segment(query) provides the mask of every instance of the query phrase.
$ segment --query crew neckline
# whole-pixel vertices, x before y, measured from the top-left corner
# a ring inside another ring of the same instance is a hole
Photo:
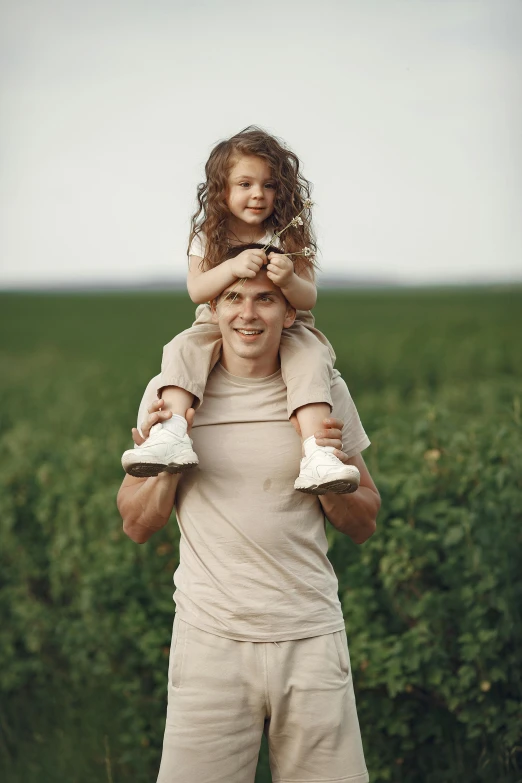
[[[280,368],[274,373],[268,376],[258,378],[254,378],[238,376],[232,374],[223,367],[221,363],[217,363],[214,370],[216,370],[231,382],[237,385],[248,386],[256,386],[268,384],[281,377],[281,370]]]
[[[269,230],[271,231],[266,231],[264,235],[257,240],[253,240],[252,244],[260,244],[264,246],[269,243],[275,246],[278,244],[278,237],[274,236],[274,230]],[[250,244],[248,243],[239,243],[230,247],[236,247],[240,246],[244,244]]]

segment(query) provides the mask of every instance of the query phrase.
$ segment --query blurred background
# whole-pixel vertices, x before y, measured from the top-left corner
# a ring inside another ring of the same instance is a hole
[[[304,175],[312,181],[321,268],[317,324],[329,337],[372,442],[366,458],[384,499],[376,537],[360,548],[328,527],[330,555],[339,578],[366,756],[373,783],[508,782],[522,781],[521,578],[522,466],[521,426],[522,332],[522,104],[522,7],[517,0],[390,0],[263,3],[160,0],[24,1],[0,4],[1,71],[0,303],[0,777],[10,783],[150,782],[157,772],[165,712],[167,655],[173,614],[172,577],[179,556],[176,520],[147,544],[138,547],[123,536],[114,498],[122,478],[121,459],[145,384],[158,371],[163,343],[191,323],[194,308],[184,290],[189,223],[205,161],[214,144],[253,122],[283,138],[302,160]],[[271,780],[264,743],[256,783]]]

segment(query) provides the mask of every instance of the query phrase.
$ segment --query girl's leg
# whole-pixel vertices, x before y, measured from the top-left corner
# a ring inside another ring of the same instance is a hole
[[[173,415],[177,415],[185,418],[187,410],[194,406],[194,395],[181,387],[173,386],[162,387],[161,396],[164,402],[164,409],[171,411]]]
[[[158,396],[164,399],[166,408],[172,411],[173,415],[185,416],[188,409],[199,405],[202,401],[208,376],[219,359],[222,341],[219,327],[212,323],[210,308],[202,304],[196,311],[196,320],[192,327],[179,334],[164,347]]]
[[[127,473],[136,476],[154,476],[163,471],[178,472],[191,468],[198,464],[198,458],[192,447],[192,442],[188,435],[186,415],[188,409],[197,406],[202,400],[208,376],[219,357],[221,349],[221,333],[218,327],[211,323],[209,308],[199,307],[197,313],[197,319],[193,327],[176,336],[164,349],[161,374],[158,384],[158,396],[164,400],[165,409],[172,411],[172,416],[154,426],[147,440],[136,449],[127,450],[122,456],[122,464]]]
[[[325,403],[313,403],[300,407],[295,411],[301,433],[302,441],[306,441],[309,437],[314,436],[317,431],[323,428],[323,420],[331,416],[331,411],[330,405]]]
[[[283,330],[280,347],[280,353],[282,376],[287,388],[288,408],[289,417],[296,414],[300,427],[303,441],[312,436],[317,430],[322,428],[322,420],[330,416],[332,409],[331,387],[335,357],[333,349],[324,335],[314,328],[314,321],[311,313],[300,312],[299,317],[290,328]]]
[[[330,417],[332,409],[331,386],[335,354],[325,337],[313,327],[313,317],[309,314],[303,314],[306,320],[298,319],[292,327],[283,331],[280,350],[282,375],[287,387],[289,416],[296,414],[302,435],[304,456],[301,462],[300,472],[294,485],[295,489],[311,494],[346,493],[355,491],[359,485],[360,477],[358,469],[352,465],[346,465],[332,453],[333,449],[318,445],[315,440],[315,432],[322,428],[323,419]]]

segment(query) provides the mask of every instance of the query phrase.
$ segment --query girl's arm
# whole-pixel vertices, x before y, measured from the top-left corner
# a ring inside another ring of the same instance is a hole
[[[315,306],[317,299],[317,289],[314,281],[299,276],[293,271],[289,284],[281,288],[282,292],[291,305],[297,310],[310,310]]]
[[[223,261],[217,266],[205,271],[201,267],[202,259],[197,256],[191,255],[189,261],[189,270],[187,284],[189,296],[195,304],[203,304],[219,296],[224,290],[238,279],[247,278],[254,278],[261,267],[267,260],[264,252],[260,249],[251,249],[243,251],[234,258]]]
[[[195,304],[203,304],[213,299],[217,296],[228,286],[232,284],[236,277],[231,272],[227,261],[207,271],[202,271],[200,265],[202,261],[200,257],[191,255],[189,261],[189,271],[187,281],[188,292],[191,299]]]
[[[315,306],[317,298],[317,289],[314,281],[310,276],[305,273],[301,276],[295,273],[292,261],[286,256],[276,253],[271,253],[268,258],[269,262],[267,269],[268,276],[270,280],[280,287],[285,297],[295,309],[306,310],[310,310]]]

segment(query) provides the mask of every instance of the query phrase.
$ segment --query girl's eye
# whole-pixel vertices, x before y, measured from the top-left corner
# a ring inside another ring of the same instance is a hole
[[[240,182],[240,187],[249,187],[249,184],[251,183],[245,182],[241,183]]]
[[[274,189],[275,189],[275,184],[271,183],[267,183],[265,187],[267,188]]]

